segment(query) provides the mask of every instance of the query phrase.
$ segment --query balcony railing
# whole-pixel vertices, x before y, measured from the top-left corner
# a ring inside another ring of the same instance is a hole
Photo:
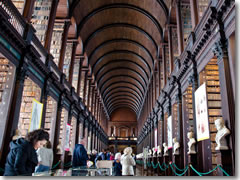
[[[116,140],[120,141],[118,140],[123,141],[137,141],[137,137],[124,137],[110,136],[112,137],[107,138],[112,141]]]

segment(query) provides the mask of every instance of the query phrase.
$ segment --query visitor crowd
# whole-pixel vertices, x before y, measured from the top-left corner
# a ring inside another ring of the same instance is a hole
[[[4,176],[19,176],[17,175],[25,176],[29,175],[30,176],[34,173],[44,172],[48,172],[51,168],[53,164],[53,152],[51,144],[49,140],[49,133],[42,129],[37,129],[27,134],[25,138],[20,137],[14,137],[12,142],[10,144],[10,151],[7,157],[5,167]],[[111,161],[113,166],[113,176],[134,176],[134,168],[133,168],[136,164],[135,159],[136,159],[135,155],[132,155],[132,148],[128,147],[124,149],[123,154],[119,152],[114,155],[109,149],[102,149],[102,151],[98,153],[96,150],[92,150],[92,152],[87,152],[85,146],[84,141],[80,141],[80,144],[76,144],[72,156],[72,167],[75,168],[80,167],[84,167],[88,168],[92,166],[95,167],[98,161],[102,161],[103,160],[107,161]],[[77,175],[83,175],[82,173]]]

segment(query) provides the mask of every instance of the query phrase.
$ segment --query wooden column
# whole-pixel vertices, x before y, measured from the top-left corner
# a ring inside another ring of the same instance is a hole
[[[223,38],[219,41],[215,43],[214,52],[217,56],[218,60],[219,78],[220,82],[222,110],[222,117],[225,122],[225,125],[229,128],[231,132],[230,136],[227,137],[227,139],[231,152],[227,155],[223,153],[224,155],[223,159],[220,161],[224,161],[228,158],[231,159],[230,165],[232,163],[232,167],[228,168],[228,172],[228,173],[233,174],[235,171],[235,141],[235,109],[235,105],[233,91],[232,86],[231,75],[230,70],[228,53],[227,46],[227,40],[222,37]],[[232,169],[232,172],[230,172],[229,173],[230,169]]]
[[[168,40],[169,54],[169,64],[170,68],[169,68],[170,70],[169,75],[171,74],[174,68],[174,62],[173,47],[172,32],[172,25],[168,25]]]
[[[181,10],[181,2],[180,0],[176,0],[176,10],[177,26],[178,42],[179,55],[181,55],[182,51],[183,53],[184,48],[184,44],[183,29],[182,21]]]
[[[80,95],[81,83],[81,78],[83,78],[82,75],[82,64],[84,60],[83,56],[81,59],[80,57],[79,66],[78,78],[77,89],[77,95],[79,96]]]
[[[199,21],[198,9],[197,0],[190,0],[191,14],[192,28],[193,32],[195,28]]]
[[[163,87],[165,87],[167,81],[166,66],[166,45],[164,44],[162,44],[162,64],[163,68],[162,66],[163,72]]]
[[[60,53],[59,62],[58,66],[61,72],[62,71],[63,71],[64,60],[66,48],[67,43],[68,31],[71,24],[72,23],[68,20],[65,20],[64,25],[64,30],[62,36],[62,41]]]
[[[77,144],[79,143],[79,139],[80,139],[79,135],[80,131],[79,133],[80,121],[78,116],[78,120],[76,122],[76,128],[75,141],[74,143]],[[74,149],[73,148],[73,150],[74,150]]]
[[[78,43],[79,42],[73,42],[72,53],[70,65],[69,72],[69,83],[72,85],[73,74],[75,61],[76,50]]]
[[[83,102],[86,106],[86,96],[87,82],[88,70],[84,70],[85,72],[85,74],[83,78],[84,78],[84,82],[83,95]]]
[[[35,0],[25,0],[24,10],[23,12],[23,16],[28,23],[32,22],[31,21],[32,16],[34,8]]]
[[[56,16],[57,9],[59,1],[60,0],[52,0],[52,2],[49,18],[46,34],[45,38],[45,42],[44,46],[48,53],[50,53],[50,49],[52,37],[53,30]]]

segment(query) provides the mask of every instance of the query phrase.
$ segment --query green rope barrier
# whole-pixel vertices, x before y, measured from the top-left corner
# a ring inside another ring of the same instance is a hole
[[[188,168],[188,166],[186,166],[185,171],[180,174],[177,173],[174,169],[170,163],[170,166],[172,170],[177,176],[181,176],[185,174],[187,172]]]
[[[182,169],[178,168],[176,164],[174,163],[172,163],[177,170],[180,171],[185,171],[186,169],[187,168]]]
[[[162,171],[166,171],[168,168],[165,164],[165,169],[163,169],[159,161],[159,166]]]
[[[54,169],[60,164],[61,160],[60,160],[50,169],[53,170]]]
[[[5,170],[1,168],[0,167],[0,172],[4,172]]]
[[[230,176],[219,164],[218,166],[223,172],[226,176]]]
[[[152,166],[155,170],[158,166],[159,161],[155,166],[153,162],[152,161]]]
[[[147,166],[150,167],[151,167],[151,163],[147,162]]]

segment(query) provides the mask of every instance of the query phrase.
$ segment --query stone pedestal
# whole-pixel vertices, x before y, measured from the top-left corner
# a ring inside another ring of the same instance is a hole
[[[221,165],[221,166],[229,175],[233,175],[233,169],[232,165],[231,152],[232,154],[231,150],[220,150],[222,151],[217,151],[217,165]],[[217,170],[217,175],[220,176],[226,176],[219,167]]]
[[[167,166],[169,162],[169,156],[165,156],[163,157],[163,161]],[[169,171],[171,171],[169,167],[167,170],[166,169],[164,175],[167,176],[171,176],[171,172]],[[161,165],[165,170],[165,165],[164,167],[161,163]]]
[[[197,164],[197,154],[188,154],[188,164],[191,165],[190,164],[196,169],[198,165]],[[189,176],[197,176],[196,172],[193,171],[190,166],[189,166],[188,175]]]

